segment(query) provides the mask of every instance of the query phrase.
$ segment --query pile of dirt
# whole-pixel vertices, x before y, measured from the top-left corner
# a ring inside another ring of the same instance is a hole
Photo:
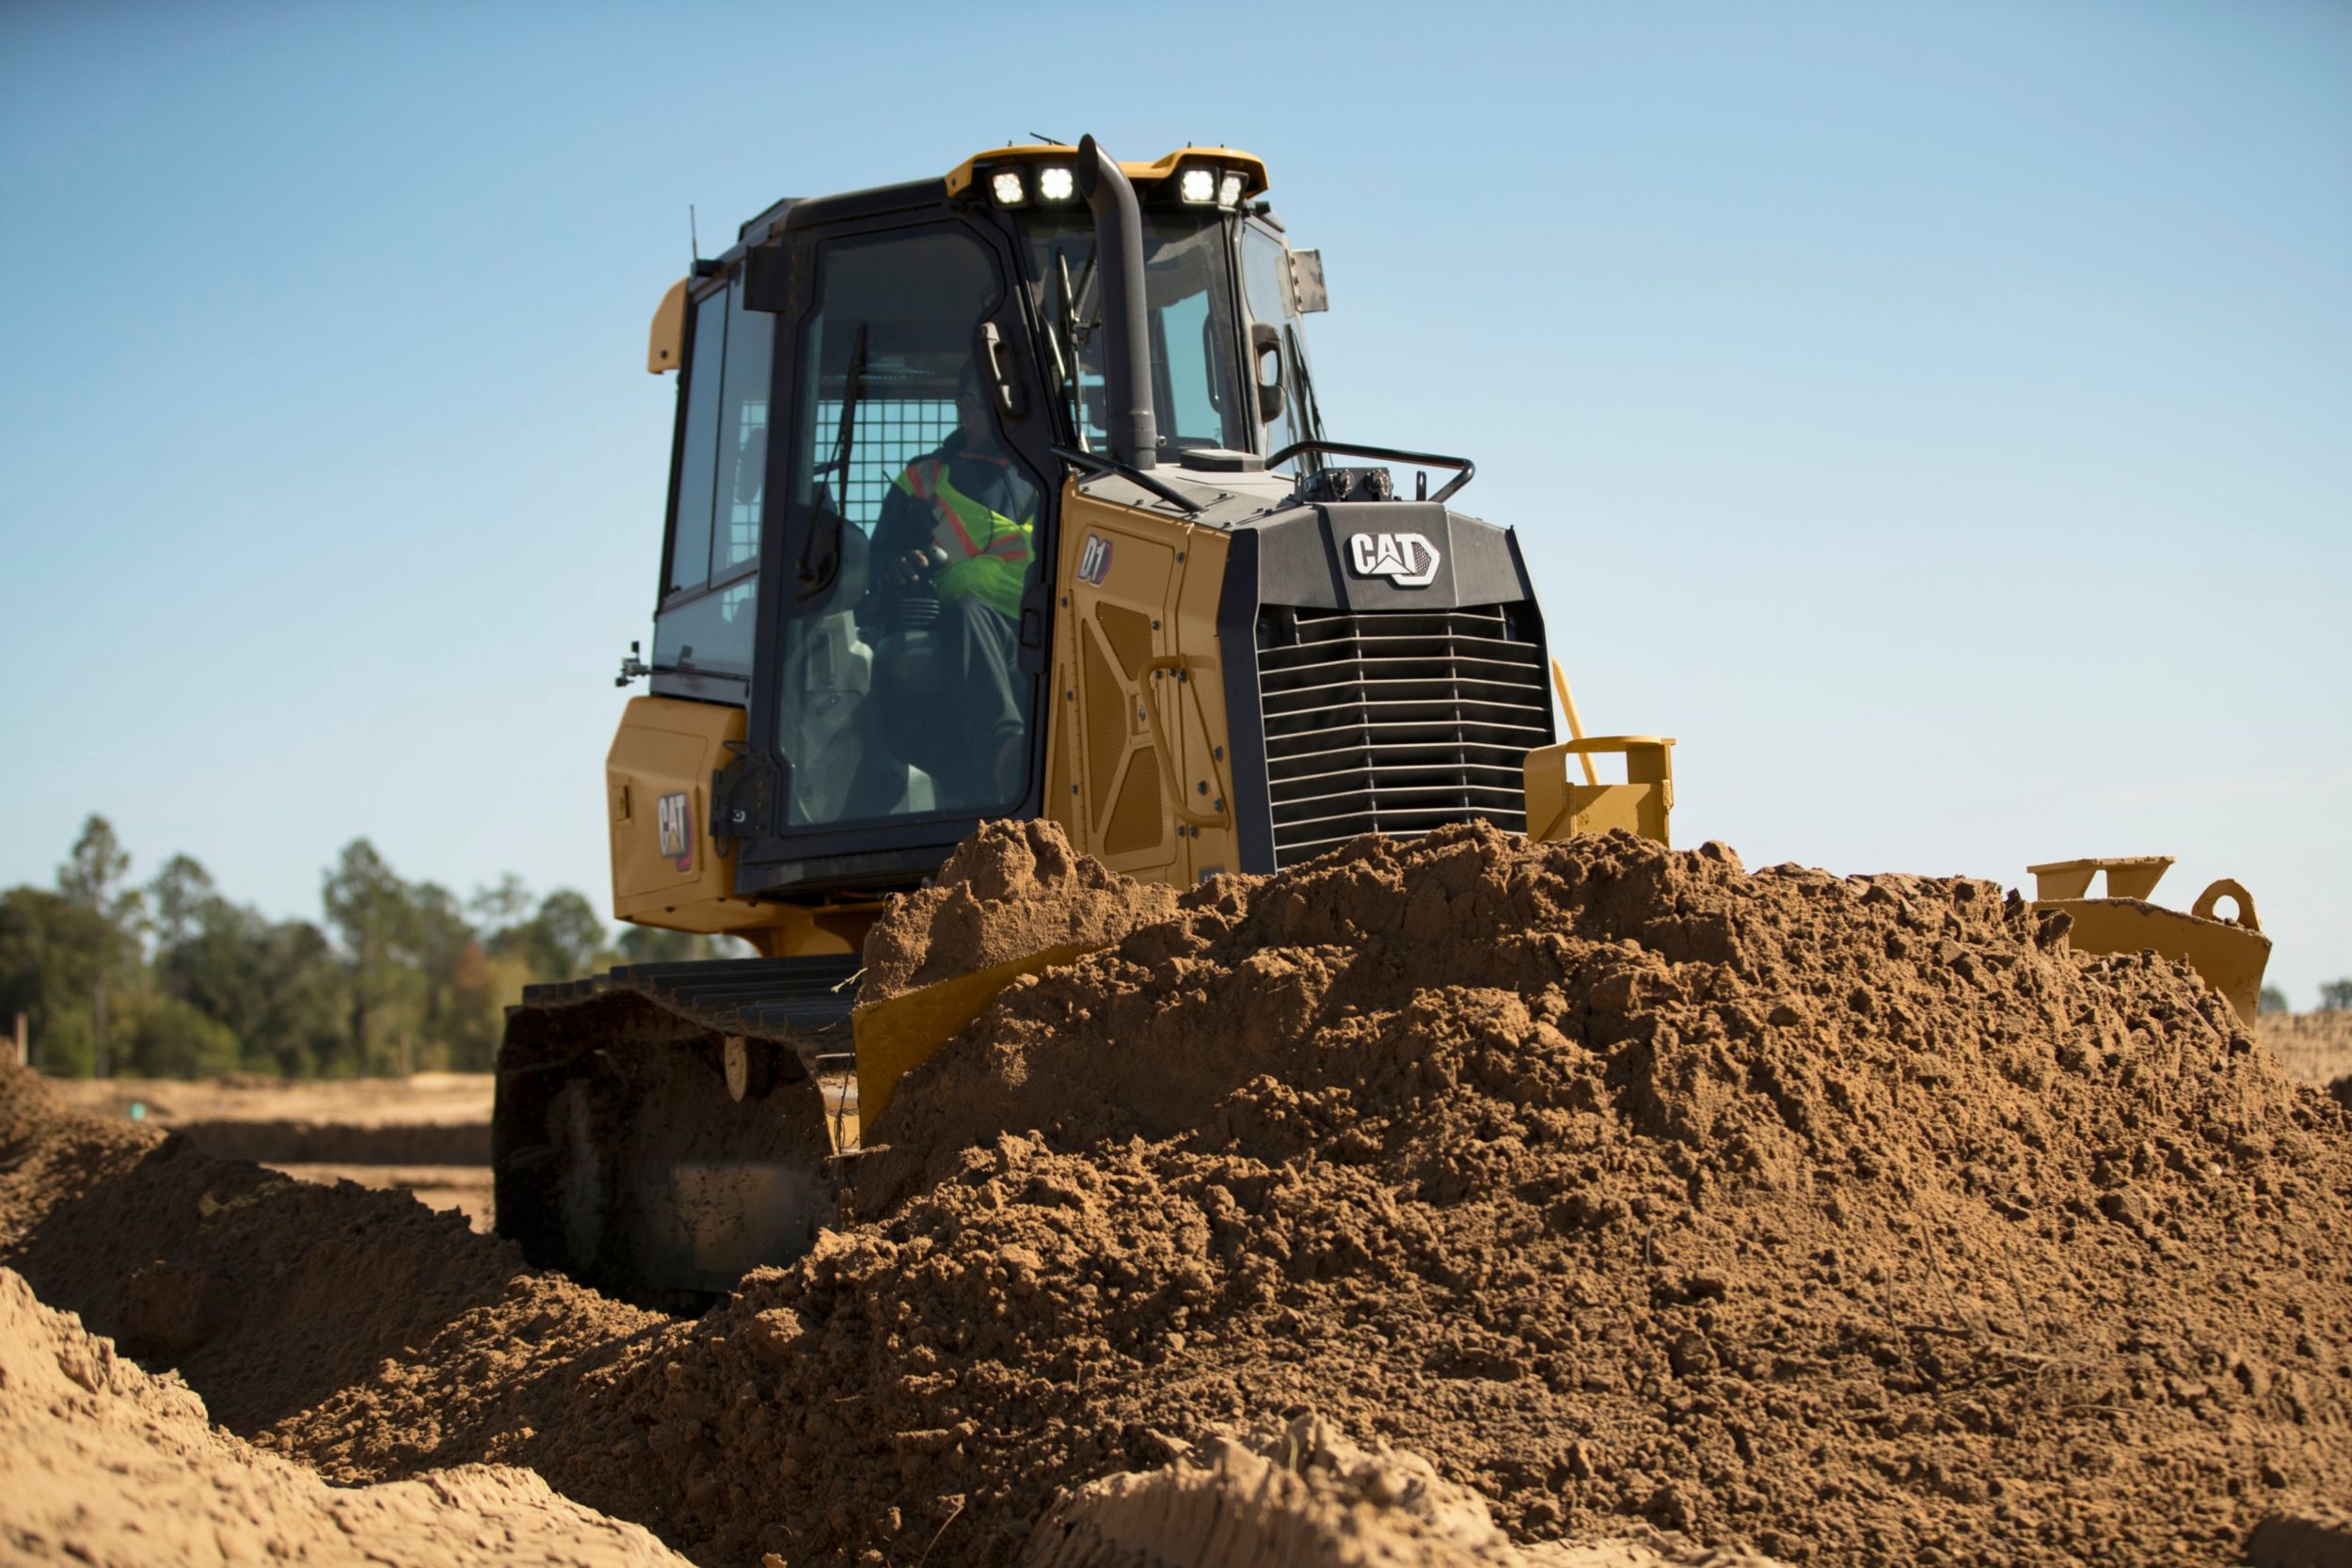
[[[1118,942],[1138,927],[1174,917],[1180,896],[1172,887],[1135,882],[1075,852],[1057,824],[1035,821],[987,823],[954,852],[930,888],[896,900],[890,917],[871,930],[865,947],[859,999],[866,1003],[1058,946],[1096,946]]]
[[[327,1565],[568,1564],[590,1568],[685,1568],[685,1562],[639,1527],[604,1518],[557,1496],[529,1471],[478,1465],[358,1490],[332,1490],[314,1473],[212,1429],[202,1402],[178,1377],[151,1375],[117,1354],[109,1340],[87,1334],[76,1319],[42,1307],[21,1275],[0,1269],[0,1541],[10,1562],[153,1568],[156,1563],[246,1564],[276,1560]]]
[[[496,1356],[469,1344],[465,1364],[500,1383],[526,1384],[592,1351],[668,1321],[612,1301],[560,1278],[531,1273],[513,1245],[472,1233],[463,1214],[430,1212],[402,1193],[312,1183],[200,1151],[183,1134],[67,1115],[31,1073],[0,1068],[0,1260],[24,1275],[43,1301],[73,1310],[134,1355],[167,1360],[202,1392],[215,1418],[247,1435],[374,1377],[389,1361],[467,1339],[464,1324],[488,1314],[530,1331]],[[430,1429],[412,1435],[428,1448]]]
[[[703,1563],[1015,1562],[1048,1544],[1058,1495],[1122,1471],[1174,1471],[1223,1440],[1312,1415],[1355,1444],[1421,1454],[1520,1546],[1658,1528],[1790,1560],[1999,1564],[2233,1557],[2262,1519],[2352,1472],[2352,1117],[2287,1077],[2192,974],[2149,956],[2087,959],[2065,950],[2064,927],[1984,881],[1745,870],[1720,846],[1676,853],[1617,834],[1543,846],[1469,827],[1407,845],[1367,839],[1278,878],[1221,878],[1181,895],[1125,885],[1035,828],[987,835],[875,934],[868,976],[883,990],[926,982],[1043,942],[1116,944],[1016,986],[902,1087],[870,1132],[851,1224],[693,1323],[659,1321],[519,1269],[507,1248],[347,1189],[288,1196],[247,1168],[51,1126],[0,1175],[0,1246],[51,1298],[121,1317],[150,1290],[210,1329],[179,1361],[199,1389],[247,1389],[231,1422],[346,1481],[484,1459],[528,1465],[574,1499],[645,1525]],[[291,1304],[215,1301],[156,1263]],[[300,1319],[341,1313],[357,1344],[340,1351]]]
[[[1021,1568],[1127,1568],[1145,1562],[1164,1568],[1774,1568],[1770,1560],[1745,1553],[1709,1549],[1646,1529],[1643,1538],[1578,1544],[1554,1542],[1522,1548],[1495,1526],[1484,1498],[1441,1478],[1423,1457],[1379,1444],[1368,1452],[1316,1416],[1301,1416],[1280,1430],[1242,1439],[1221,1438],[1157,1471],[1114,1475],[1065,1494],[1032,1536]]]

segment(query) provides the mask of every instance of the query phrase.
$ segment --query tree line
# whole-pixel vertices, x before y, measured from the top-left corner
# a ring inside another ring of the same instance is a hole
[[[223,894],[198,860],[176,853],[143,882],[107,819],[91,815],[49,889],[22,884],[0,894],[0,1034],[17,1012],[26,1015],[32,1063],[52,1075],[189,1077],[241,1071],[286,1077],[352,1077],[432,1069],[487,1070],[495,1057],[506,1008],[529,983],[578,976],[612,964],[744,954],[732,941],[628,926],[617,936],[580,892],[564,888],[536,897],[512,873],[463,899],[436,882],[404,880],[366,838],[353,839],[322,876],[321,920],[274,920]]]

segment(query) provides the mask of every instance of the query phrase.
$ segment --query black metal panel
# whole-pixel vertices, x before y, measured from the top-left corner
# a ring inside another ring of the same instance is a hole
[[[1255,874],[1269,872],[1275,867],[1255,648],[1256,627],[1261,604],[1260,535],[1253,530],[1232,534],[1220,595],[1217,628],[1227,719],[1229,766],[1236,827],[1238,871]]]
[[[1514,832],[1526,831],[1522,760],[1527,751],[1551,742],[1550,702],[1540,641],[1527,640],[1505,606],[1359,612],[1295,608],[1262,613],[1259,673],[1275,865],[1279,868],[1311,858],[1362,832],[1415,837],[1443,824],[1482,817]]]
[[[1511,831],[1525,831],[1523,754],[1555,738],[1542,625],[1511,532],[1432,505],[1321,503],[1233,533],[1219,613],[1241,869],[1262,873],[1302,862],[1364,832],[1413,838],[1449,822],[1484,818]],[[1438,553],[1418,588],[1355,570],[1346,543],[1353,533],[1420,533]]]
[[[1262,602],[1303,607],[1364,610],[1507,603],[1533,597],[1508,531],[1429,502],[1323,502],[1281,511],[1247,529],[1263,540]],[[1349,543],[1358,533],[1375,539],[1417,535],[1436,547],[1438,557],[1431,581],[1416,587],[1354,570]]]

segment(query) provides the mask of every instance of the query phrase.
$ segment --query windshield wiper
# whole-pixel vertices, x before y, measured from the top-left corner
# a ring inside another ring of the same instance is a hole
[[[857,408],[860,400],[867,349],[867,325],[860,323],[854,336],[844,388],[843,404],[834,453],[820,472],[835,476],[820,482],[816,499],[816,513],[795,570],[802,590],[798,596],[803,602],[831,587],[837,577],[840,563],[840,536],[844,516],[834,495],[835,487],[846,494],[849,484]]]
[[[1078,307],[1094,269],[1094,257],[1089,253],[1077,284],[1073,288],[1067,261],[1067,249],[1057,249],[1055,254],[1058,277],[1057,311],[1069,341],[1069,357],[1063,371],[1072,428],[1079,450],[1091,451],[1083,403],[1083,373],[1081,351],[1100,324],[1099,308],[1093,323],[1081,323]]]
[[[1295,324],[1286,324],[1283,330],[1288,341],[1289,355],[1302,404],[1309,437],[1320,441],[1325,436],[1325,430],[1299,334]]]

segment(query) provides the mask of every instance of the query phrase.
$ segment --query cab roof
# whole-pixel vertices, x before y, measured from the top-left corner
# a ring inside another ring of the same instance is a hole
[[[1172,178],[1184,164],[1209,165],[1244,175],[1244,199],[1263,195],[1269,187],[1264,161],[1256,155],[1234,148],[1187,146],[1149,163],[1120,161],[1120,166],[1132,182],[1141,185]],[[1064,144],[1013,144],[974,154],[949,171],[945,180],[946,195],[956,197],[971,186],[981,168],[1015,164],[1038,164],[1075,158],[1077,149]]]

